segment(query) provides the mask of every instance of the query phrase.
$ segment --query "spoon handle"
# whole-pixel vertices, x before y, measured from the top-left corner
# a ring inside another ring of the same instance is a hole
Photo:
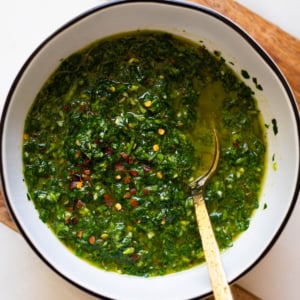
[[[197,221],[201,239],[205,257],[209,273],[211,283],[215,299],[218,300],[231,300],[233,299],[230,288],[227,281],[221,260],[218,244],[217,244],[210,220],[207,210],[203,195],[204,194],[201,193],[193,195],[194,203]]]

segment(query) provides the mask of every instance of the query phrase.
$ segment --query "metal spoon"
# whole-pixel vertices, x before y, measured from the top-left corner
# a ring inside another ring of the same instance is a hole
[[[228,284],[221,260],[219,248],[215,237],[205,203],[204,194],[205,187],[207,183],[213,175],[217,168],[220,154],[220,148],[219,141],[216,130],[214,128],[214,137],[215,151],[212,165],[206,173],[190,183],[191,191],[193,197],[196,215],[199,231],[206,260],[214,296],[216,300],[229,300],[233,299],[230,288]]]

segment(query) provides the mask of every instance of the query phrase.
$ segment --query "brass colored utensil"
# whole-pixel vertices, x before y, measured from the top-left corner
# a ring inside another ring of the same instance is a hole
[[[212,165],[206,173],[190,183],[191,190],[194,202],[195,209],[198,226],[209,273],[214,296],[216,300],[229,300],[233,299],[230,288],[228,284],[221,260],[219,248],[214,234],[204,199],[204,191],[207,183],[213,175],[217,168],[220,154],[220,148],[219,141],[216,130],[214,130],[214,137],[215,151]]]

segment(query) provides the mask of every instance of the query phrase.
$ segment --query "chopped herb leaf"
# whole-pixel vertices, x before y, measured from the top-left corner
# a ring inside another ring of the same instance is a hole
[[[274,117],[271,121],[272,123],[272,127],[274,135],[277,135],[278,133],[278,128],[277,121]]]
[[[190,268],[205,261],[196,221],[189,183],[209,168],[214,151],[212,134],[213,126],[217,129],[221,145],[221,155],[217,171],[206,189],[205,199],[218,242],[221,249],[230,247],[238,235],[248,228],[253,211],[259,207],[259,195],[264,173],[265,153],[264,129],[252,90],[243,83],[222,58],[211,53],[204,47],[163,32],[139,31],[108,38],[94,43],[65,59],[39,92],[26,119],[23,148],[24,175],[30,197],[39,213],[40,219],[48,225],[62,242],[79,257],[105,270],[141,276],[157,276]]]
[[[250,77],[249,73],[245,70],[241,70],[241,75],[242,73],[243,78],[247,79],[251,78]]]

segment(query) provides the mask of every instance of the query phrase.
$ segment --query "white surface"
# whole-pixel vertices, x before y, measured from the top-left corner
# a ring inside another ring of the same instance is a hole
[[[0,223],[0,239],[1,243],[0,258],[0,298],[4,300],[14,300],[18,299],[31,300],[36,300],[40,299],[47,300],[64,300],[73,299],[92,300],[96,298],[78,289],[64,280],[59,276],[48,268],[33,252],[24,240],[21,235]]]
[[[2,105],[11,84],[19,69],[30,54],[38,45],[43,40],[57,28],[72,17],[102,1],[90,0],[67,0],[63,1],[53,0],[49,2],[34,0],[20,1],[22,0],[1,1],[0,8],[0,30],[2,41],[0,52],[1,67],[0,84],[0,104]],[[13,300],[21,298],[27,300],[43,299],[93,299],[63,280],[42,263],[35,255],[20,236],[3,226],[0,226],[0,298]],[[300,247],[295,238],[298,234],[297,229],[300,225],[300,208],[298,203],[291,219],[283,234],[267,257],[240,281],[242,285],[265,300],[299,299],[300,287],[297,280],[300,276]],[[300,20],[293,13],[287,18],[280,18],[286,12],[281,7],[282,3],[292,12],[299,11],[296,1],[281,1],[239,0],[284,29],[299,37]],[[267,7],[265,12],[260,9]]]
[[[241,4],[242,4],[266,19],[270,21],[278,26],[282,29],[300,39],[300,28],[299,23],[300,25],[299,17],[300,9],[298,0],[266,0],[262,1],[256,0],[236,0]]]
[[[265,300],[299,300],[300,288],[299,282],[300,276],[300,247],[299,243],[300,209],[299,199],[292,216],[287,225],[284,231],[275,245],[265,258],[252,270],[245,276],[239,280],[239,284],[260,297]]]

